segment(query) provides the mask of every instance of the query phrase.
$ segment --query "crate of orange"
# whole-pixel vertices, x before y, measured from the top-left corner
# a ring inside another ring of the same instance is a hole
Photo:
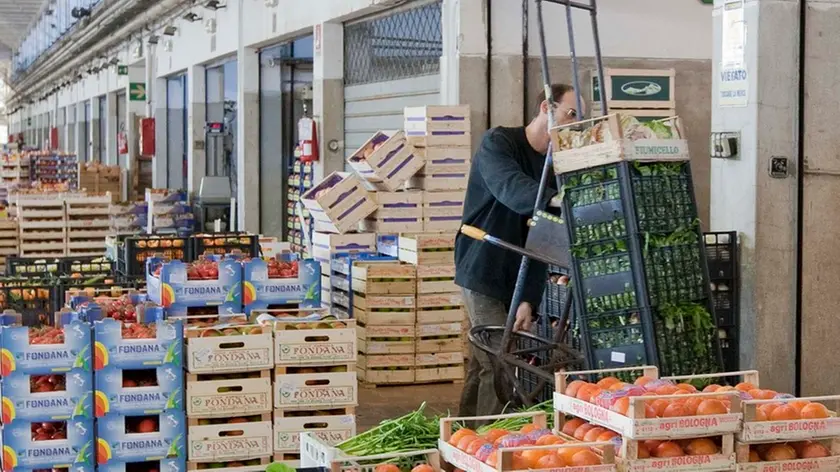
[[[814,472],[835,472],[840,470],[840,439],[836,438],[807,441],[785,442],[755,444],[737,443],[736,447],[737,455],[737,470],[745,472],[809,471]]]
[[[236,461],[243,461],[270,457],[273,452],[273,442],[271,412],[262,414],[224,418],[188,418],[189,428],[187,432],[188,444],[187,450],[190,469],[198,468],[197,464]]]
[[[324,442],[315,433],[307,432],[300,435],[300,466],[304,468],[325,468],[333,472],[345,471],[354,472],[441,472],[441,455],[437,449],[425,449],[413,451],[388,453],[373,455],[356,456],[350,455],[335,447],[331,446]]]
[[[495,472],[529,470],[560,470],[571,472],[601,472],[616,471],[613,442],[578,442],[567,436],[555,433],[547,429],[547,418],[545,412],[524,412],[512,414],[465,418],[442,418],[440,422],[440,437],[438,446],[442,459],[457,468],[469,472]],[[458,427],[464,422],[483,421],[495,421],[497,425],[506,420],[523,418],[531,421],[517,430],[492,427],[484,431]]]
[[[630,439],[663,439],[703,437],[736,433],[740,431],[742,418],[739,392],[735,389],[719,392],[701,393],[692,385],[659,378],[657,368],[649,366],[618,369],[569,372],[557,372],[554,404],[557,411],[575,416],[618,433]],[[631,384],[619,381],[614,375],[624,376],[631,371],[640,371],[644,373]],[[593,383],[584,379],[600,379]]]
[[[186,325],[185,332],[187,367],[188,372],[195,374],[218,374],[271,369],[275,363],[271,328],[251,323],[243,313],[235,315],[201,315],[181,317]]]

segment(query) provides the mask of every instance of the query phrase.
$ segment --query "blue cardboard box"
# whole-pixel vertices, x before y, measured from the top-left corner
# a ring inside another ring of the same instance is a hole
[[[186,441],[185,415],[183,411],[168,410],[158,414],[140,417],[117,414],[110,414],[98,419],[96,427],[97,443],[96,461],[99,466],[109,466],[113,463],[143,461],[153,458],[177,459],[186,457],[185,445]]]
[[[94,471],[94,423],[93,419],[68,420],[64,425],[64,439],[51,439],[61,427],[51,428],[42,437],[38,436],[44,425],[23,420],[18,420],[5,425],[2,430],[3,446],[3,470],[11,472],[27,471],[34,469],[46,469],[70,466],[71,471]]]
[[[0,375],[7,376],[14,372],[33,374],[45,374],[65,372],[74,369],[91,370],[91,324],[79,320],[70,314],[59,319],[61,326],[47,326],[40,328],[21,326],[3,326],[0,330]]]
[[[249,314],[253,309],[266,309],[272,305],[283,305],[296,304],[303,308],[310,308],[321,307],[321,289],[320,264],[313,259],[298,260],[285,254],[286,258],[278,257],[280,264],[295,264],[297,268],[297,276],[280,278],[270,267],[273,262],[260,259],[253,259],[243,263],[243,302],[245,313]]]
[[[91,372],[76,367],[65,373],[37,375],[16,371],[0,380],[2,395],[2,423],[6,424],[18,420],[47,422],[57,420],[93,418],[93,381]]]
[[[216,279],[208,280],[189,280],[188,275],[190,268],[188,264],[176,260],[168,261],[158,257],[147,258],[146,267],[147,292],[151,301],[165,308],[179,307],[201,307],[221,305],[232,312],[242,312],[242,270],[241,263],[231,257],[205,256],[209,260],[218,263],[218,274]]]
[[[95,388],[95,414],[97,418],[116,413],[127,415],[142,415],[152,413],[159,413],[165,410],[184,410],[184,374],[181,365],[165,364],[150,369],[140,370],[130,370],[109,366],[95,372],[94,378]]]

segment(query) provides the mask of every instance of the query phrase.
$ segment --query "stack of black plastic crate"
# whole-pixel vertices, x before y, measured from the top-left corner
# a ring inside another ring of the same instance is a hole
[[[723,360],[726,371],[736,371],[740,370],[739,353],[739,336],[738,332],[740,320],[738,308],[739,293],[738,270],[738,253],[737,232],[711,232],[704,235],[706,252],[709,268],[711,290],[717,322]]]
[[[685,374],[720,371],[722,364],[703,242],[688,162],[648,163],[622,161],[616,163],[565,173],[560,176],[560,183],[565,192],[563,213],[571,243],[572,261],[571,273],[575,311],[578,317],[582,349],[591,368],[603,369],[656,364],[664,375]]]

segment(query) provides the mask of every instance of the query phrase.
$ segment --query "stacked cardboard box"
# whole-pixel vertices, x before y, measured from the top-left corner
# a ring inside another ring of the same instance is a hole
[[[358,254],[374,254],[376,250],[376,235],[372,233],[358,233],[336,234],[317,232],[313,232],[312,241],[312,248],[313,258],[321,264],[321,295],[322,305],[328,308],[331,314],[341,319],[349,319],[352,311],[351,294],[348,277],[343,274],[337,274],[333,277],[332,263],[337,258],[346,258]]]

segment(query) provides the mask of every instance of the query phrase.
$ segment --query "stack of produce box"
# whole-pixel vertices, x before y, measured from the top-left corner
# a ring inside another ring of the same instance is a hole
[[[70,189],[78,189],[79,170],[78,159],[75,154],[63,153],[59,153],[45,150],[33,152],[30,167],[30,179],[43,185],[54,185],[65,186]]]
[[[2,468],[6,471],[59,470],[63,467],[82,472],[93,472],[98,448],[94,442],[93,387],[91,348],[91,329],[89,324],[66,316],[57,316],[53,326],[29,327],[19,325],[20,317],[4,313],[0,332],[2,387]]]
[[[332,320],[324,318],[325,312],[320,310],[304,313],[310,316],[296,318],[300,313],[274,313],[278,320],[274,324],[274,355],[275,371],[274,394],[274,459],[295,467],[299,465],[301,447],[300,438],[302,433],[310,433],[327,445],[332,446],[355,436],[356,430],[354,411],[357,401],[357,382],[356,367],[357,353],[356,334],[353,320]]]
[[[111,234],[117,235],[124,234],[135,234],[145,232],[148,221],[148,204],[144,201],[120,204],[112,204],[109,209]]]
[[[7,219],[0,219],[0,272],[4,271],[6,267],[6,259],[10,256],[17,256],[19,253],[19,233],[18,224],[15,220]]]
[[[64,196],[66,209],[67,232],[66,236],[67,256],[100,256],[105,254],[105,240],[109,232],[110,220],[109,215],[112,196],[108,193],[103,195],[87,194],[68,194]]]
[[[294,252],[305,255],[305,246],[306,236],[302,233],[305,231],[310,231],[310,224],[309,211],[305,208],[301,207],[301,212],[303,217],[303,221],[300,220],[300,215],[298,209],[298,204],[301,194],[312,188],[313,175],[312,162],[303,163],[297,157],[291,167],[287,182],[287,198],[286,202],[287,228],[287,240],[292,243]]]
[[[465,324],[466,319],[461,292],[454,282],[455,275],[454,250],[455,233],[441,233],[401,234],[399,238],[399,260],[415,266],[417,283],[416,310],[416,382],[422,382],[464,379]]]
[[[335,282],[340,286],[334,287],[331,279],[332,269],[332,262],[337,256],[344,257],[349,257],[355,254],[376,254],[376,233],[358,233],[334,234],[315,231],[312,237],[313,258],[321,265],[321,299],[323,304],[330,309],[330,313],[340,318],[345,319],[349,318],[352,310],[350,286],[344,286],[340,276]]]
[[[79,308],[89,319],[95,319],[93,355],[95,393],[94,398],[94,412],[97,419],[96,430],[97,439],[96,452],[98,471],[149,470],[185,470],[187,450],[184,404],[183,343],[183,326],[180,320],[164,320],[164,311],[158,307],[139,305],[132,311],[127,309],[136,298],[111,300],[99,297],[92,302]]]
[[[20,236],[20,257],[63,257],[66,253],[66,218],[64,204],[58,194],[28,195],[21,194],[15,198]]]
[[[423,158],[424,166],[420,172],[409,181],[407,187],[421,190],[423,194],[423,232],[456,232],[460,226],[471,161],[470,110],[468,106],[426,106],[424,107],[407,107],[404,112],[405,132],[408,142],[414,146],[418,155]],[[414,230],[403,230],[408,233]]]
[[[250,314],[255,310],[262,310],[288,307],[303,308],[321,308],[321,284],[320,264],[312,259],[300,260],[297,254],[291,253],[279,254],[272,258],[247,259],[242,262],[242,301],[245,314]]]
[[[271,329],[252,323],[243,315],[219,316],[186,316],[187,415],[188,419],[187,444],[189,470],[212,469],[218,468],[240,472],[263,471],[271,461],[273,442],[271,417],[272,403],[271,370],[275,364]]]
[[[188,202],[188,196],[185,191],[164,189],[146,189],[145,200],[148,208],[146,232],[150,234],[164,232],[169,233],[176,232],[181,233],[192,232],[195,226],[195,220]]]
[[[358,370],[360,380],[370,385],[397,384],[409,384],[415,382],[416,328],[416,292],[417,286],[415,266],[394,261],[373,261],[359,260],[350,262],[353,294],[353,315],[357,323],[357,333],[360,356]]]
[[[122,189],[122,171],[119,165],[108,166],[97,162],[79,163],[79,188],[91,192],[99,194],[110,194],[111,201],[115,203],[119,201]]]
[[[207,307],[219,314],[238,314],[243,312],[242,295],[242,265],[235,255],[224,256],[208,255],[189,263],[161,258],[157,256],[151,257],[146,261],[146,283],[149,300],[166,309],[167,316],[188,316],[194,308],[206,313]]]

